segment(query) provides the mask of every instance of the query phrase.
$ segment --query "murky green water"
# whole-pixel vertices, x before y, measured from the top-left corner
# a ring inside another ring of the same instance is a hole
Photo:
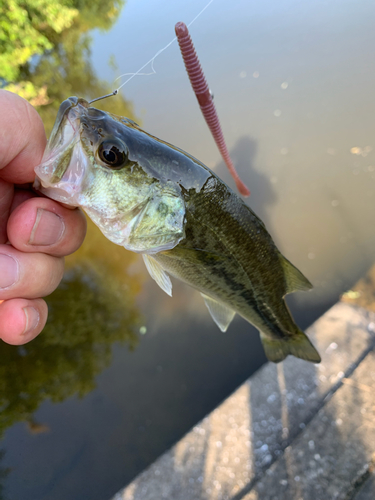
[[[198,293],[174,282],[174,298],[169,298],[150,280],[137,256],[107,242],[92,226],[83,248],[68,259],[64,284],[49,298],[50,322],[41,337],[22,348],[1,345],[0,390],[2,445],[0,480],[3,498],[23,500],[107,499],[174,442],[265,361],[255,330],[238,318],[224,335],[212,322]],[[257,2],[216,0],[190,29],[215,100],[231,154],[240,173],[252,192],[249,203],[264,221],[280,249],[316,286],[310,294],[296,294],[288,300],[298,323],[305,328],[355,282],[374,260],[375,232],[373,228],[375,192],[374,91],[375,5],[368,0],[299,2],[291,0]],[[120,74],[135,71],[173,38],[176,21],[190,22],[204,5],[204,1],[183,2],[140,0],[127,0],[118,18],[103,19],[106,2],[99,2],[59,39],[58,51],[35,61],[33,80],[39,86],[46,84],[50,103],[40,109],[48,128],[52,125],[60,101],[73,94],[93,98],[115,87],[112,80]],[[148,131],[192,153],[233,185],[201,116],[184,69],[176,43],[155,60],[156,75],[135,78],[123,89],[121,97],[102,102],[102,108],[132,117]]]

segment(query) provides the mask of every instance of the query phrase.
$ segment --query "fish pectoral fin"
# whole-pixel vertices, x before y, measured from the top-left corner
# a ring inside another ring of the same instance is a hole
[[[221,331],[225,332],[233,319],[236,313],[231,309],[223,304],[213,299],[202,293],[201,294],[207,307],[214,321],[220,329]]]
[[[146,267],[150,275],[163,290],[170,296],[172,296],[172,284],[170,278],[158,262],[151,256],[146,254],[142,254]]]
[[[285,258],[281,255],[281,263],[283,268],[286,281],[286,294],[288,294],[297,291],[303,291],[310,290],[313,286],[305,276],[292,264]]]
[[[282,361],[289,355],[293,355],[298,358],[315,363],[320,363],[321,358],[315,347],[313,345],[304,332],[297,330],[299,331],[292,336],[287,336],[282,339],[271,339],[261,332],[260,334],[265,353],[269,360],[275,363]]]

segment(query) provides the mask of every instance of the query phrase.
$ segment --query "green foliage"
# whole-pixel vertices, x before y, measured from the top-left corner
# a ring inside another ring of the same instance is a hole
[[[2,0],[0,7],[0,65],[2,78],[10,82],[15,81],[19,77],[20,69],[32,56],[43,53],[45,50],[52,49],[53,45],[50,40],[48,34],[52,31],[57,34],[70,27],[78,14],[78,10],[72,6],[74,2],[68,0],[56,2],[52,0]]]
[[[79,24],[79,29],[81,32],[90,30],[94,28],[102,30],[107,30],[112,27],[124,5],[125,0],[73,0],[71,5],[78,10],[80,14],[78,22]]]
[[[59,105],[65,99],[71,95],[76,95],[90,99],[110,92],[113,88],[106,82],[96,76],[90,62],[90,29],[108,30],[116,20],[124,4],[123,0],[3,0],[0,4],[0,77],[6,89],[21,95],[37,108],[43,119],[47,133],[51,131]],[[132,107],[122,96],[118,96],[105,108],[115,113],[132,117]]]

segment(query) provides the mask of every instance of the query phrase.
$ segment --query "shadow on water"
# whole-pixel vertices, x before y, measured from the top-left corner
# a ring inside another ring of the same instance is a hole
[[[251,193],[250,197],[245,201],[258,216],[266,225],[270,233],[272,232],[269,226],[268,211],[277,201],[277,195],[273,188],[268,176],[262,173],[255,167],[257,151],[257,140],[246,136],[239,139],[230,151],[230,155],[240,177],[250,189]],[[230,175],[225,164],[222,160],[215,168],[215,173],[225,181],[237,193],[237,189]]]
[[[257,153],[257,141],[250,137],[241,137],[230,151],[231,157],[241,178],[247,184],[252,194],[245,201],[266,225],[268,231],[272,237],[273,229],[269,215],[272,208],[278,201],[278,197],[271,181],[268,176],[257,170],[255,166]],[[301,307],[299,300],[301,294],[287,295],[287,303],[296,321],[302,329],[306,328],[318,317],[337,301],[337,297],[333,297],[331,302],[317,303],[313,304],[308,307]],[[229,174],[225,164],[222,160],[214,169],[217,174],[230,185],[235,192],[236,190],[235,185]],[[344,285],[348,287],[352,284],[348,282]]]

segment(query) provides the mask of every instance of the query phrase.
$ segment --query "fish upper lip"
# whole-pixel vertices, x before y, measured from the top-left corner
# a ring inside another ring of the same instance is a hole
[[[55,123],[55,125],[48,142],[48,149],[52,150],[56,145],[63,132],[64,128],[67,123],[71,126],[74,136],[79,128],[78,124],[73,123],[78,119],[81,120],[84,115],[83,110],[85,107],[78,98],[74,97],[68,97],[60,106],[59,113],[61,113],[60,120],[58,124]]]
[[[69,116],[69,112],[67,115],[67,120],[72,128],[74,133],[75,135],[77,131],[74,125]]]
[[[47,147],[40,166],[47,163],[53,162],[59,158],[66,148],[68,143],[76,143],[79,136],[79,129],[74,126],[74,121],[72,121],[68,115],[64,115],[62,120],[66,119],[65,124],[57,129],[55,135],[50,137]],[[63,140],[63,134],[67,132],[65,127],[70,127],[71,131],[69,135],[71,134],[70,138]],[[42,176],[41,171],[37,175]],[[58,146],[59,140],[61,142]]]

